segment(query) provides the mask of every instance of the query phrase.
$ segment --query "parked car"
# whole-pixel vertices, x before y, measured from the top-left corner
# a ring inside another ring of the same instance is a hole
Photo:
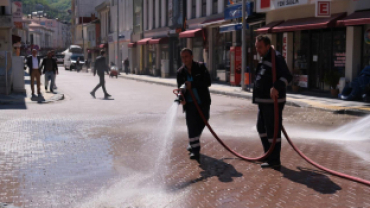
[[[57,61],[57,63],[64,63],[64,55],[62,54],[58,54],[56,55]]]

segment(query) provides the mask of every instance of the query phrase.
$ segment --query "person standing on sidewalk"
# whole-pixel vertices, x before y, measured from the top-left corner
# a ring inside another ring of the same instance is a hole
[[[55,50],[50,51],[52,52],[52,56],[53,58],[57,63],[57,58],[55,54]],[[57,89],[56,82],[56,75],[58,74],[54,74],[54,84],[53,89]]]
[[[47,90],[48,86],[48,82],[50,78],[51,82],[50,87],[50,91],[51,93],[55,92],[53,90],[55,79],[55,77],[58,73],[58,67],[56,62],[54,58],[53,60],[52,54],[53,54],[50,50],[47,54],[47,55],[46,59],[45,57],[40,68],[43,69],[43,74],[45,74],[45,90]]]
[[[97,73],[98,74],[100,81],[98,85],[94,88],[92,92],[90,92],[93,98],[97,98],[95,96],[95,92],[101,87],[102,87],[104,94],[104,98],[106,99],[112,96],[107,93],[105,86],[104,72],[106,72],[109,76],[109,68],[107,64],[106,65],[105,51],[102,50],[100,53],[100,56],[96,58],[95,64],[94,67],[94,77]]]
[[[126,59],[124,61],[124,66],[126,75],[128,75],[129,67],[129,60],[127,56]]]
[[[200,152],[201,148],[200,143],[200,137],[204,129],[205,124],[200,115],[196,107],[194,102],[197,102],[201,109],[203,114],[208,121],[210,114],[211,97],[210,95],[209,88],[211,85],[211,78],[209,73],[207,69],[203,63],[193,61],[193,54],[192,50],[186,48],[182,50],[180,54],[183,64],[183,66],[178,69],[177,74],[177,84],[179,89],[184,83],[187,89],[185,95],[185,100],[181,103],[184,107],[184,109],[186,116],[186,122],[188,130],[189,144],[187,149],[190,153],[190,159],[194,159],[199,161],[200,157]],[[188,90],[192,90],[196,99],[196,101],[193,100]]]
[[[253,91],[253,103],[258,105],[259,112],[258,114],[257,127],[265,153],[269,150],[274,137],[275,119],[274,99],[278,99],[279,110],[279,120],[278,133],[274,150],[265,163],[261,164],[261,168],[270,168],[279,169],[281,165],[280,157],[281,147],[282,114],[286,100],[286,88],[293,78],[282,55],[271,47],[271,40],[266,36],[257,36],[255,46],[258,53],[262,58],[258,65],[256,73],[256,78]],[[273,83],[273,74],[272,69],[273,65],[272,60],[272,54],[275,54],[276,81]]]
[[[37,55],[37,50],[35,49],[32,50],[32,55],[27,58],[27,65],[29,69],[29,73],[31,77],[31,83],[32,97],[35,97],[34,88],[34,80],[36,79],[37,86],[37,90],[38,96],[41,96],[40,85],[41,85],[40,82],[41,70],[39,64],[40,66],[40,59]]]

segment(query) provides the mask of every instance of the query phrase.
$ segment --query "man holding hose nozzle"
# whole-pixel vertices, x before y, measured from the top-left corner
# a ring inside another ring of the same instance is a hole
[[[275,120],[274,111],[274,99],[278,99],[279,113],[279,119],[278,133],[274,150],[267,159],[265,163],[261,164],[261,168],[270,168],[279,169],[281,165],[280,159],[281,143],[282,114],[286,100],[286,87],[292,80],[292,76],[282,55],[278,52],[273,50],[270,39],[266,36],[257,36],[255,45],[257,52],[261,56],[261,60],[258,65],[256,73],[256,78],[253,91],[253,103],[257,104],[259,109],[257,124],[257,130],[260,136],[265,153],[268,151],[273,141],[274,135]],[[272,56],[274,54],[275,56],[276,80],[277,81],[273,82],[273,65]]]
[[[205,126],[205,124],[200,115],[194,103],[197,102],[201,109],[205,118],[208,120],[209,116],[211,101],[210,93],[208,88],[211,86],[211,80],[210,75],[207,69],[203,63],[193,61],[193,54],[192,50],[186,48],[181,51],[180,55],[183,63],[183,66],[178,69],[177,76],[177,80],[178,88],[185,84],[186,88],[186,91],[184,95],[185,100],[181,101],[182,106],[183,105],[186,116],[186,122],[188,130],[189,144],[187,149],[190,153],[190,159],[193,159],[199,161],[200,157],[200,143],[199,139]],[[192,91],[196,99],[196,101],[193,100],[189,91],[192,90]]]

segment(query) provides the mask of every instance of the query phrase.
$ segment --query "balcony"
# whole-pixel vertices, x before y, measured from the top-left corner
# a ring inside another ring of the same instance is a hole
[[[13,26],[12,16],[10,15],[0,15],[0,28],[12,28]]]

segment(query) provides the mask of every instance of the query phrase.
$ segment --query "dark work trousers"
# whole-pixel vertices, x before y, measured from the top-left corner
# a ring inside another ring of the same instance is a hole
[[[274,136],[274,128],[275,124],[274,109],[274,104],[258,104],[259,111],[258,114],[257,126],[257,130],[260,136],[263,146],[265,153],[269,150],[271,144],[272,144]],[[280,164],[281,141],[282,118],[282,114],[284,107],[285,103],[279,103],[279,125],[276,143],[275,147],[271,155],[267,158],[267,162],[270,164]]]
[[[106,95],[108,94],[105,87],[105,82],[104,75],[99,75],[100,82],[99,83],[94,89],[92,92],[95,93],[98,89],[98,88],[102,87],[104,94]]]
[[[188,130],[189,144],[191,147],[191,151],[195,153],[199,153],[201,148],[200,145],[200,138],[205,126],[205,124],[203,120],[199,114],[197,109],[194,103],[192,102],[188,102],[185,107],[186,111],[186,122]],[[210,115],[210,106],[208,105],[202,106],[204,105],[200,105],[200,107],[202,111],[204,116],[207,120],[208,122]]]

